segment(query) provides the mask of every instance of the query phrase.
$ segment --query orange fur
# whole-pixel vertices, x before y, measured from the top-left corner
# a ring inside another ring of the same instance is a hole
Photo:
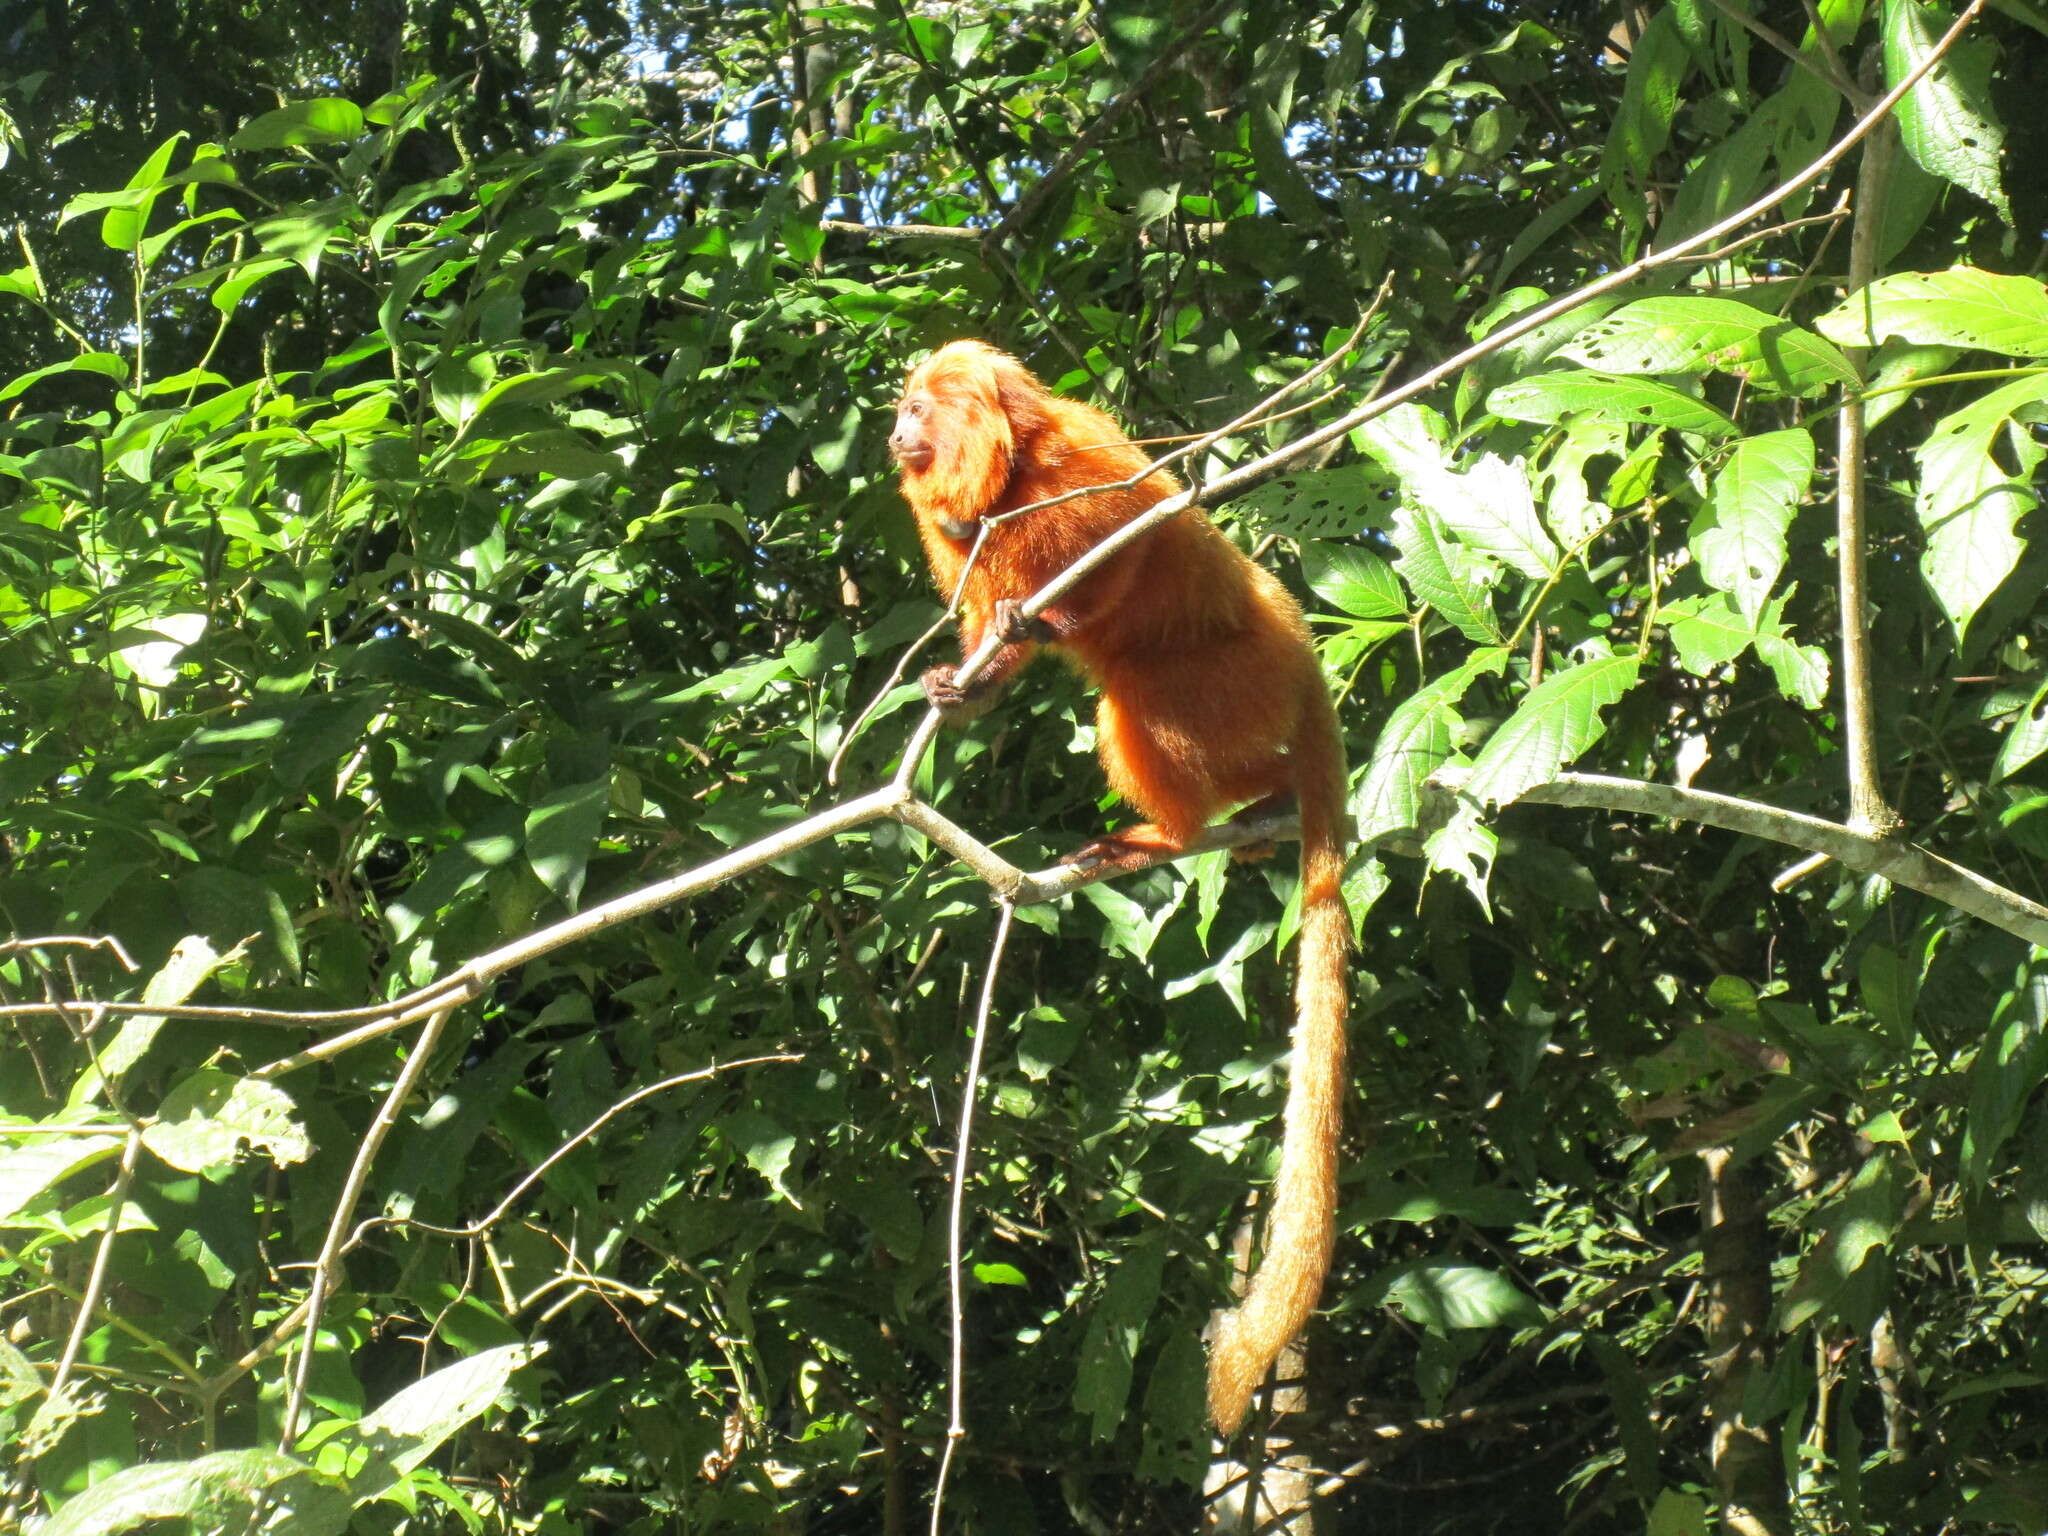
[[[1240,1307],[1222,1319],[1210,1357],[1210,1414],[1225,1434],[1236,1430],[1260,1381],[1315,1307],[1331,1260],[1344,1072],[1348,919],[1341,892],[1345,769],[1336,718],[1298,606],[1275,576],[1248,558],[1197,509],[1188,509],[1113,556],[1025,630],[1009,611],[1108,535],[1180,487],[1170,474],[1156,471],[1132,489],[1106,490],[992,526],[971,571],[966,566],[980,519],[1078,489],[1134,477],[1149,461],[1105,412],[1054,396],[1018,360],[980,341],[955,341],[935,353],[909,376],[890,443],[936,584],[949,597],[962,580],[959,639],[965,656],[994,628],[1004,644],[974,684],[959,689],[952,666],[928,671],[925,691],[949,716],[974,713],[1043,644],[1066,656],[1099,690],[1099,752],[1111,786],[1149,821],[1088,845],[1073,857],[1136,869],[1180,850],[1221,811],[1291,794],[1301,811],[1303,904],[1293,1055],[1280,1169],[1269,1205],[1262,1262]]]

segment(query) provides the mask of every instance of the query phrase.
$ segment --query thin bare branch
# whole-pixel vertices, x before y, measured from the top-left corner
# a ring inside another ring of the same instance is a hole
[[[948,1256],[951,1335],[949,1364],[950,1414],[946,1441],[937,1475],[932,1504],[930,1533],[939,1536],[945,1489],[956,1450],[966,1434],[965,1318],[963,1236],[965,1195],[971,1155],[973,1117],[993,1004],[993,997],[1014,917],[1014,904],[1006,899],[1000,903],[997,928],[985,971],[966,1073],[962,1086],[956,1130],[949,1209]]]
[[[644,1086],[612,1104],[589,1123],[562,1142],[511,1187],[488,1214],[462,1227],[445,1227],[408,1218],[378,1216],[367,1219],[351,1237],[344,1251],[359,1242],[367,1231],[379,1226],[399,1227],[455,1239],[472,1239],[485,1235],[556,1164],[622,1114],[646,1100],[683,1085],[703,1081],[738,1069],[769,1064],[793,1064],[805,1059],[800,1053],[782,1052],[742,1058],[676,1074]]]
[[[431,1014],[420,1031],[411,1052],[368,1127],[333,1208],[322,1246],[315,1260],[303,1320],[304,1336],[284,1411],[279,1440],[279,1451],[289,1453],[296,1441],[314,1359],[324,1303],[339,1276],[340,1251],[377,1155],[397,1121],[399,1112],[421,1080],[455,1005],[451,1004]]]
[[[115,1180],[108,1199],[104,1230],[97,1244],[90,1273],[64,1348],[51,1377],[48,1393],[52,1401],[61,1400],[85,1336],[93,1328],[113,1246],[118,1233],[142,1144],[141,1130],[132,1127],[126,1136]]]
[[[108,935],[45,935],[12,939],[0,943],[0,954],[46,947],[104,948],[110,951],[126,971],[135,972],[138,967],[118,938]]]

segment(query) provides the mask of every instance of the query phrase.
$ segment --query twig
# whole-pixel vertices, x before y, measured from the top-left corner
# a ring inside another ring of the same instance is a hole
[[[279,1440],[279,1451],[289,1454],[297,1438],[326,1299],[337,1277],[341,1247],[367,1182],[371,1166],[397,1120],[400,1110],[422,1078],[453,1009],[452,1003],[430,1014],[414,1043],[413,1049],[368,1127],[337,1198],[314,1269],[306,1304],[300,1353],[283,1416]]]
[[[11,939],[0,943],[0,954],[37,948],[65,946],[108,949],[124,969],[132,973],[139,968],[118,938],[110,935],[44,935]]]
[[[79,1300],[76,1316],[47,1389],[50,1400],[60,1401],[86,1334],[90,1332],[103,1288],[112,1248],[118,1234],[142,1143],[140,1128],[130,1127],[125,1140],[116,1177],[108,1201],[105,1229],[98,1242],[86,1287]]]
[[[1006,899],[999,906],[998,922],[985,972],[959,1108],[949,1210],[948,1249],[950,1308],[950,1420],[932,1499],[930,1536],[939,1536],[946,1485],[956,1450],[967,1433],[965,1414],[965,1324],[963,1226],[973,1118],[995,990],[1014,915],[1014,904]]]
[[[709,1079],[729,1071],[762,1065],[798,1063],[805,1058],[799,1053],[782,1052],[738,1059],[676,1074],[638,1089],[612,1105],[559,1145],[512,1186],[488,1214],[462,1227],[447,1227],[403,1217],[372,1217],[349,1239],[352,1247],[369,1229],[380,1225],[398,1227],[458,1239],[473,1239],[484,1235],[504,1217],[516,1202],[557,1163],[623,1113],[642,1102],[681,1085]]]

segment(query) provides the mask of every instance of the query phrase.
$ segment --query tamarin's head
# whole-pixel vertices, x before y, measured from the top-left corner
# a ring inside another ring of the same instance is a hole
[[[911,371],[898,405],[889,445],[914,504],[940,506],[954,517],[979,515],[996,499],[1007,485],[1016,456],[1047,423],[1045,386],[1015,357],[978,340],[959,340],[943,346]]]

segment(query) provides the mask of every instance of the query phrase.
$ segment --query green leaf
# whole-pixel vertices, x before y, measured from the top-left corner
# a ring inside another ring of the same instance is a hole
[[[111,468],[136,483],[148,483],[153,477],[154,456],[157,447],[176,426],[182,413],[170,408],[132,413],[124,418],[101,443],[102,453]]]
[[[360,1448],[350,1460],[359,1464],[349,1477],[350,1495],[359,1503],[380,1497],[461,1429],[490,1409],[505,1391],[513,1374],[542,1355],[546,1345],[519,1344],[499,1346],[442,1368],[405,1387],[334,1439]]]
[[[2048,376],[2024,377],[1995,390],[1938,421],[1916,453],[1921,472],[1916,507],[1926,538],[1919,566],[1961,644],[1970,623],[1989,596],[2013,570],[2024,547],[2016,532],[2018,520],[2040,500],[2030,481],[2045,451],[2037,434],[2023,429],[2021,421],[2041,421],[2048,396]]]
[[[1916,1031],[1915,1015],[1919,982],[1917,972],[1906,956],[1896,949],[1879,944],[1873,944],[1864,950],[1857,967],[1857,982],[1865,1005],[1897,1046],[1910,1046]]]
[[[1621,106],[1615,117],[1602,153],[1601,178],[1631,226],[1641,224],[1642,189],[1651,180],[1655,162],[1668,145],[1679,102],[1681,86],[1693,68],[1692,52],[1679,29],[1674,10],[1661,8],[1653,12],[1631,47]]]
[[[1563,767],[1590,747],[1606,730],[1599,712],[1617,702],[1638,680],[1639,656],[1631,652],[1592,660],[1552,676],[1530,692],[1510,718],[1490,737],[1476,758],[1464,793],[1481,804],[1510,804],[1530,787],[1550,781]]]
[[[1446,1336],[1452,1329],[1518,1327],[1542,1322],[1543,1313],[1536,1301],[1501,1273],[1472,1263],[1443,1259],[1425,1259],[1394,1266],[1370,1288],[1380,1292],[1383,1305],[1432,1335]]]
[[[257,222],[251,229],[264,252],[290,260],[302,268],[310,279],[317,276],[320,261],[330,241],[353,213],[353,206],[338,196],[322,202],[296,205],[289,212]],[[388,294],[385,303],[392,302]]]
[[[1853,1327],[1867,1327],[1869,1319],[1854,1315],[1854,1297],[1849,1284],[1873,1251],[1882,1252],[1897,1229],[1907,1196],[1889,1155],[1879,1152],[1864,1161],[1846,1192],[1819,1213],[1825,1228],[1801,1262],[1799,1273],[1779,1304],[1778,1324],[1782,1332],[1792,1332],[1819,1317],[1832,1317]],[[1836,1308],[1846,1302],[1852,1313],[1844,1317]]]
[[[2018,1129],[2030,1100],[2048,1075],[2048,973],[2037,959],[2020,970],[2015,985],[2003,1003],[2002,1015],[1978,1051],[1969,1073],[1969,1101],[1964,1123],[1961,1175],[1973,1189],[1984,1189],[1998,1172],[1997,1154]]]
[[[1563,555],[1541,522],[1521,461],[1509,462],[1487,452],[1458,474],[1447,469],[1403,479],[1408,492],[1422,500],[1462,544],[1533,579],[1544,580],[1556,572]]]
[[[193,1173],[234,1164],[244,1143],[263,1152],[274,1164],[283,1165],[304,1161],[311,1151],[310,1139],[289,1096],[274,1083],[207,1068],[190,1073],[165,1095],[154,1122],[143,1131],[144,1146],[173,1167]]]
[[[1135,1359],[1147,1325],[1156,1312],[1165,1258],[1164,1241],[1150,1240],[1135,1245],[1121,1257],[1090,1312],[1074,1377],[1072,1400],[1075,1409],[1090,1419],[1092,1439],[1099,1442],[1109,1439],[1120,1426],[1128,1403]]]
[[[1149,949],[1156,932],[1144,907],[1108,882],[1083,887],[1075,894],[1105,919],[1101,940],[1111,951],[1125,954],[1136,960],[1142,960]]]
[[[1896,272],[1851,295],[1817,319],[1814,326],[1844,346],[1873,346],[1889,338],[1931,346],[1948,346],[2019,356],[2048,356],[2048,286],[2033,277],[1983,271],[1973,266],[1953,266],[1944,272]]]
[[[727,503],[707,503],[691,499],[699,484],[694,479],[689,482],[673,484],[666,488],[656,508],[652,513],[632,519],[627,525],[625,537],[628,544],[640,538],[649,530],[676,519],[708,518],[726,524],[743,538],[749,537],[745,518],[737,508]]]
[[[1017,1042],[1017,1060],[1019,1069],[1032,1081],[1044,1081],[1069,1060],[1083,1037],[1083,1020],[1042,1005],[1033,1010],[1022,1025]]]
[[[871,1175],[865,1172],[832,1191],[834,1201],[845,1206],[862,1221],[892,1257],[907,1265],[915,1260],[923,1242],[925,1230],[924,1215],[909,1180],[908,1170],[877,1170]]]
[[[1993,768],[1992,783],[1999,782],[2032,762],[2048,749],[2048,681],[2035,689],[2027,704],[2018,714],[2003,736]]]
[[[799,1143],[796,1137],[768,1115],[755,1111],[742,1111],[723,1118],[719,1123],[725,1138],[756,1172],[793,1204],[798,1203],[785,1178]]]
[[[1919,80],[1897,107],[1900,136],[1908,154],[1925,170],[1989,202],[2010,225],[2013,216],[2000,180],[2004,132],[1991,98],[1990,75],[1996,52],[1987,40],[1965,38]],[[1914,0],[1885,0],[1883,11],[1883,45],[1886,85],[1901,81],[1930,56],[1951,21],[1939,7]]]
[[[339,98],[314,98],[275,109],[252,119],[233,135],[228,144],[229,149],[246,150],[276,149],[309,144],[329,144],[355,138],[364,131],[363,112],[352,102]]]
[[[1233,503],[1235,514],[1259,526],[1300,539],[1326,539],[1347,536],[1379,521],[1371,507],[1380,486],[1362,466],[1350,465],[1335,469],[1311,471],[1275,478]]]
[[[1421,825],[1422,789],[1427,778],[1453,754],[1463,724],[1456,707],[1473,682],[1483,675],[1501,675],[1509,653],[1496,647],[1476,651],[1456,670],[1421,687],[1393,711],[1375,739],[1372,758],[1350,805],[1360,841],[1368,842]]]
[[[557,788],[542,798],[527,814],[525,825],[525,854],[537,877],[572,911],[577,905],[590,856],[603,825],[609,805],[610,778],[606,775]]]
[[[1229,999],[1232,1007],[1242,1016],[1246,1013],[1243,971],[1246,961],[1260,952],[1277,931],[1277,924],[1266,920],[1247,924],[1213,960],[1189,973],[1168,978],[1161,986],[1161,996],[1170,1001],[1212,984],[1220,988]],[[1142,936],[1148,948],[1158,931],[1155,924]]]
[[[141,1463],[112,1473],[73,1498],[38,1528],[40,1536],[113,1536],[161,1520],[187,1521],[190,1529],[210,1531],[264,1530],[282,1536],[336,1536],[350,1525],[350,1498],[338,1481],[321,1475],[302,1461],[264,1448],[215,1452],[189,1461]]]
[[[1647,1521],[1646,1536],[1709,1536],[1710,1526],[1706,1501],[1698,1494],[1667,1488],[1658,1494]]]
[[[1661,1486],[1659,1440],[1653,1407],[1639,1365],[1614,1339],[1595,1333],[1587,1341],[1609,1389],[1629,1487],[1638,1499],[1646,1503],[1656,1497]],[[1703,1521],[1699,1536],[1706,1536]]]
[[[461,431],[481,412],[489,389],[496,377],[495,360],[488,351],[476,350],[461,356],[445,356],[437,361],[430,374],[430,397],[433,408],[443,421]]]
[[[1635,301],[1586,326],[1559,353],[1594,368],[1620,374],[1684,373],[1712,369],[1728,372],[1791,395],[1809,395],[1835,385],[1859,385],[1857,369],[1834,347],[1817,335],[1735,300],[1692,296],[1664,296]]]
[[[1829,653],[1822,647],[1795,643],[1787,634],[1782,618],[1790,593],[1773,599],[1762,616],[1754,644],[1759,658],[1771,669],[1782,693],[1809,709],[1823,709],[1828,697],[1830,670]]]
[[[1292,97],[1304,54],[1283,34],[1261,41],[1253,50],[1253,72],[1239,103],[1244,131],[1259,175],[1259,190],[1274,201],[1291,224],[1308,231],[1324,224],[1323,208],[1286,143],[1295,122]]]
[[[12,1218],[66,1179],[121,1152],[122,1136],[113,1130],[105,1136],[36,1136],[0,1153],[0,1226],[17,1225]]]
[[[1790,428],[1739,441],[1722,468],[1691,528],[1691,545],[1703,579],[1714,588],[1733,595],[1744,618],[1754,624],[1783,567],[1786,553],[1786,530],[1809,488],[1815,463],[1814,443],[1807,429]]]
[[[200,934],[186,934],[172,948],[164,962],[143,987],[143,1002],[170,1005],[184,1003],[218,970],[232,958],[240,958],[239,948],[222,953]],[[73,1085],[68,1102],[75,1107],[97,1101],[106,1080],[118,1082],[142,1058],[165,1021],[161,1014],[128,1015],[112,1038],[100,1046],[93,1070],[82,1075]]]
[[[222,277],[209,292],[209,303],[223,314],[231,313],[260,282],[278,272],[289,270],[296,264],[287,257],[260,256],[250,258],[222,269]]]
[[[1781,91],[1764,100],[1741,126],[1716,142],[1710,138],[1706,152],[1684,170],[1668,211],[1658,220],[1657,241],[1663,247],[1688,238],[1748,203],[1762,186],[1769,161],[1773,158],[1785,114],[1800,110],[1789,92]]]
[[[144,268],[153,268],[164,252],[182,235],[195,228],[211,224],[226,222],[238,224],[244,222],[240,214],[232,210],[216,210],[181,220],[159,234],[142,239],[137,250]]]
[[[122,193],[90,195],[68,203],[60,222],[102,205],[106,211],[100,229],[102,242],[111,249],[126,252],[138,252],[150,213],[160,190],[169,162],[185,135],[181,130],[163,141],[133,174]]]
[[[397,939],[409,939],[463,893],[486,879],[493,871],[512,862],[520,852],[524,818],[518,807],[499,805],[481,814],[456,842],[434,854],[417,880],[389,905],[386,916]]]
[[[1399,580],[1386,560],[1356,545],[1316,541],[1302,547],[1302,562],[1309,586],[1322,599],[1341,612],[1359,618],[1405,617],[1406,604]]]
[[[1205,1411],[1206,1368],[1202,1346],[1193,1329],[1170,1330],[1152,1361],[1145,1392],[1143,1446],[1136,1469],[1138,1478],[1155,1483],[1176,1483],[1198,1490],[1210,1463],[1210,1439]]]
[[[2035,277],[1992,273],[1965,265],[1940,271],[1900,273],[1878,279],[1814,321],[1818,331],[1843,345],[1869,347],[1891,338],[1917,344],[1987,351],[2006,355],[2048,357],[2048,286]]]
[[[1650,377],[1619,375],[1567,368],[1528,376],[1497,387],[1487,398],[1487,410],[1508,420],[1553,423],[1577,415],[1638,425],[1665,427],[1697,436],[1716,438],[1734,433],[1736,425],[1723,411],[1667,383]]]
[[[1828,653],[1816,647],[1799,645],[1788,636],[1782,614],[1795,588],[1769,600],[1755,622],[1743,619],[1723,593],[1689,598],[1668,604],[1660,613],[1682,667],[1702,678],[1735,661],[1745,649],[1754,647],[1760,660],[1770,667],[1782,692],[1809,708],[1821,708],[1826,700],[1829,675]]]
[[[42,379],[75,372],[97,374],[119,381],[125,381],[130,371],[129,364],[122,358],[112,353],[92,352],[17,376],[0,387],[0,403],[16,398]]]
[[[1499,570],[1491,562],[1448,537],[1440,519],[1424,507],[1404,502],[1396,517],[1391,536],[1400,554],[1395,566],[1415,596],[1456,627],[1467,638],[1481,645],[1498,644],[1504,637],[1490,600],[1489,590],[1499,579]]]

